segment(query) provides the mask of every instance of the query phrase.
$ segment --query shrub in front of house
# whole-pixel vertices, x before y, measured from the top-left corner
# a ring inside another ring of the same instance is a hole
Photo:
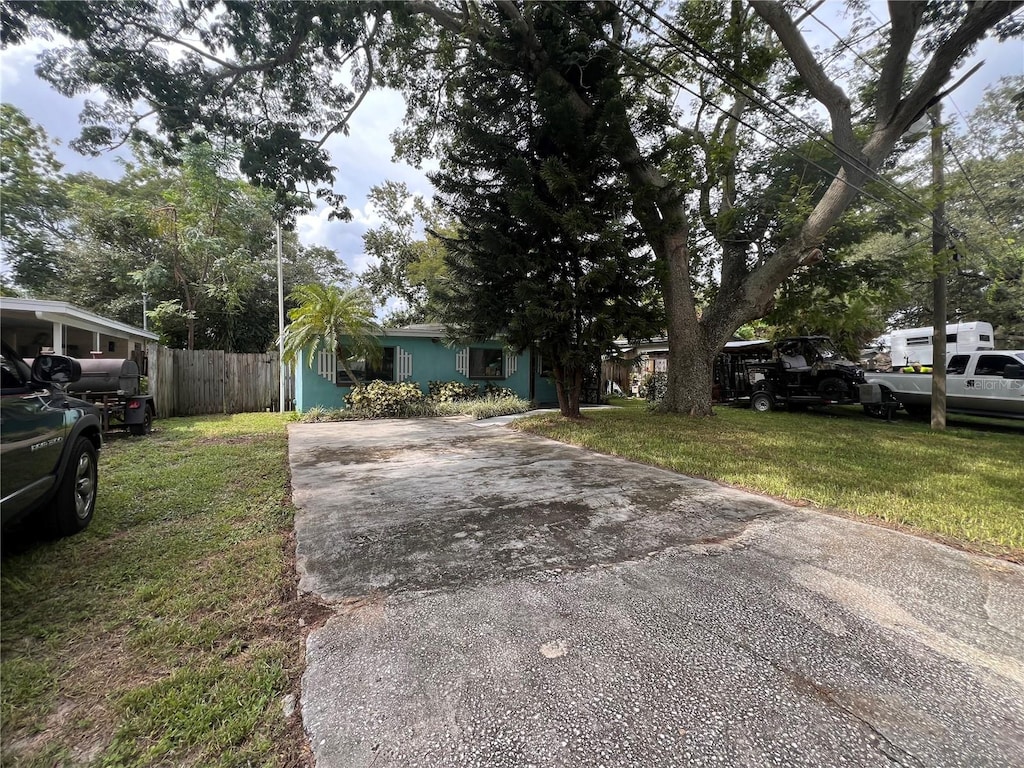
[[[303,422],[317,422],[380,418],[401,418],[467,415],[480,419],[526,412],[532,408],[532,403],[519,397],[514,390],[489,384],[483,392],[477,385],[453,381],[446,382],[434,381],[429,383],[430,396],[425,396],[416,382],[399,382],[372,381],[352,388],[344,397],[346,409],[332,409],[316,405],[301,416]]]
[[[461,402],[475,399],[479,397],[480,393],[478,385],[454,381],[429,381],[428,386],[428,396],[430,400],[439,403],[448,403]]]
[[[344,420],[351,417],[346,415],[347,413],[345,409],[337,408],[329,408],[321,406],[314,406],[300,415],[299,420],[304,423],[315,423],[330,422]]]
[[[500,400],[519,397],[517,392],[511,388],[497,385],[491,382],[487,382],[484,389],[483,397],[494,400]]]
[[[478,420],[500,416],[527,412],[533,408],[532,403],[519,397],[514,393],[510,396],[486,396],[480,399],[461,404],[464,408],[464,412]]]
[[[414,382],[388,382],[377,380],[352,388],[344,397],[345,404],[356,414],[365,418],[393,418],[417,415],[418,406],[425,398],[418,384]]]

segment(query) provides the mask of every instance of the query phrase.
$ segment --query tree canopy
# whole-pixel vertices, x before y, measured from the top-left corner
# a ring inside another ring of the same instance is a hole
[[[830,53],[812,50],[799,27],[805,10],[774,0],[669,5],[662,11],[641,0],[619,3],[463,2],[415,0],[405,3],[29,4],[10,6],[12,40],[29,28],[18,21],[43,22],[72,39],[73,50],[47,52],[41,70],[63,93],[103,88],[108,99],[87,109],[81,147],[88,149],[130,138],[159,143],[141,130],[148,113],[172,148],[196,136],[225,135],[243,144],[241,167],[253,180],[286,195],[303,181],[329,182],[334,175],[324,148],[325,136],[346,130],[351,113],[371,86],[385,85],[402,89],[408,108],[406,124],[394,138],[397,152],[414,160],[439,151],[452,124],[444,115],[474,98],[457,75],[471,55],[486,55],[502,66],[518,66],[559,88],[566,107],[582,122],[601,116],[612,171],[629,187],[630,211],[655,259],[665,303],[670,351],[667,408],[710,414],[712,360],[737,327],[770,311],[779,289],[793,273],[821,258],[830,231],[858,196],[867,194],[907,128],[950,88],[958,63],[985,35],[1020,33],[1011,16],[1023,0],[995,3],[890,2],[888,23],[844,45],[878,70],[870,79],[852,80],[836,73]],[[793,149],[810,143],[830,156],[823,183],[776,184],[792,196],[785,205],[760,205],[754,195],[767,140]],[[588,54],[571,62],[563,56],[567,36],[547,34],[550,15],[563,15]],[[803,116],[816,103],[829,114],[824,127]],[[698,246],[705,234],[719,245],[709,251]],[[685,107],[678,96],[693,93]]]
[[[413,195],[405,183],[387,181],[372,187],[368,196],[368,202],[383,220],[378,226],[369,229],[363,236],[365,253],[374,260],[359,276],[359,281],[381,304],[397,298],[401,305],[391,311],[384,321],[387,326],[394,327],[415,323],[440,322],[442,309],[439,305],[439,294],[442,284],[447,278],[447,268],[444,261],[446,252],[440,237],[453,235],[453,224],[436,206],[419,195]]]
[[[203,143],[188,144],[170,168],[140,147],[135,162],[126,165],[121,179],[108,181],[88,174],[63,175],[52,155],[48,138],[13,106],[3,104],[4,178],[4,255],[11,263],[14,287],[35,297],[60,299],[135,325],[142,324],[143,293],[148,294],[149,323],[167,346],[263,352],[277,335],[277,296],[274,228],[280,209],[273,196],[243,181],[231,167],[234,153]],[[329,248],[300,246],[293,232],[285,232],[283,262],[285,291],[308,282],[341,283],[350,279],[346,268]]]

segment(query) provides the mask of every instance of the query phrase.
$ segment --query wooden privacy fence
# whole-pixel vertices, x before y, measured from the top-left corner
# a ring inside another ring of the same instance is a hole
[[[175,350],[157,347],[156,366],[150,365],[150,375],[155,375],[155,398],[158,417],[164,417],[222,413],[238,413],[271,410],[278,411],[280,365],[277,353],[240,354],[214,350]],[[294,379],[288,369],[285,390],[285,409],[291,409],[294,399]]]

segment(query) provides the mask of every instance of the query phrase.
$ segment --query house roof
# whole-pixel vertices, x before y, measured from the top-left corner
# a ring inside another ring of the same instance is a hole
[[[40,320],[50,322],[57,322],[73,327],[117,337],[143,339],[155,341],[159,338],[157,334],[125,323],[107,318],[77,307],[67,302],[19,298],[1,297],[0,302],[0,313],[5,323],[20,320]]]
[[[445,338],[449,335],[446,327],[439,323],[423,323],[421,324],[412,324],[396,328],[390,328],[384,329],[384,335],[414,337]]]

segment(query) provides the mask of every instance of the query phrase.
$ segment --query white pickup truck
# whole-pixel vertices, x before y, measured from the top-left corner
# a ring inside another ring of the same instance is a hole
[[[1024,419],[1024,350],[987,350],[949,356],[946,374],[947,412]],[[865,372],[866,383],[860,386],[860,399],[869,414],[880,415],[897,403],[913,416],[930,413],[932,378],[930,373]]]

